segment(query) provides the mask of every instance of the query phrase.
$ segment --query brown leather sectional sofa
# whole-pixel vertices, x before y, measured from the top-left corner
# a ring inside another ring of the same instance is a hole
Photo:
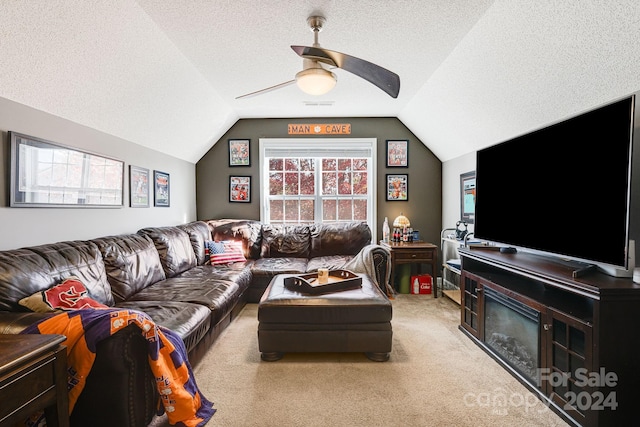
[[[247,302],[257,303],[273,276],[283,273],[301,273],[315,271],[318,267],[339,268],[361,251],[368,250],[372,252],[376,282],[384,284],[387,276],[388,252],[371,244],[371,232],[367,224],[358,222],[301,226],[280,226],[263,224],[252,220],[211,220],[193,222],[177,226],[145,228],[134,234],[103,237],[85,241],[68,241],[0,252],[0,333],[18,333],[36,321],[51,314],[29,312],[17,303],[20,299],[54,286],[69,276],[77,276],[86,285],[91,298],[105,305],[144,311],[158,324],[177,332],[183,338],[192,366],[197,364],[220,333],[237,315]],[[102,341],[98,346],[95,361],[85,387],[71,415],[71,425],[138,427],[149,425],[157,408],[158,396],[148,362],[147,344],[136,326],[132,325]],[[241,240],[247,261],[223,266],[208,265],[205,250],[206,240]],[[214,401],[216,396],[207,396]]]

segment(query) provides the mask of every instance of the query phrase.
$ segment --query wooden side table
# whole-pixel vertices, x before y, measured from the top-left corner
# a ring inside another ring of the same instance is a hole
[[[67,369],[66,346],[61,345],[67,338],[61,335],[47,335],[31,334],[17,335],[7,334],[0,337],[0,427],[11,426],[24,420],[40,410],[44,410],[48,426],[61,427],[69,427],[69,409],[67,385]]]
[[[432,243],[424,242],[401,242],[397,243],[392,242],[388,243],[382,243],[382,245],[390,249],[392,266],[391,283],[392,288],[395,289],[395,280],[393,272],[398,264],[417,264],[419,275],[422,271],[421,264],[430,264],[433,278],[433,292],[434,298],[437,298],[437,253],[438,247]]]

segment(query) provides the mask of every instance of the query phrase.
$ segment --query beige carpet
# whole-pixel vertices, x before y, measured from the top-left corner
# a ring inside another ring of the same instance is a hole
[[[372,362],[362,354],[288,354],[276,363],[260,361],[257,342],[257,304],[248,304],[237,319],[224,331],[203,360],[194,370],[198,384],[206,397],[213,402],[217,412],[206,426],[243,427],[258,427],[321,426],[325,427],[360,426],[567,426],[565,422],[549,409],[459,330],[459,307],[447,298],[433,299],[431,295],[399,295],[393,302],[393,348],[389,362]]]

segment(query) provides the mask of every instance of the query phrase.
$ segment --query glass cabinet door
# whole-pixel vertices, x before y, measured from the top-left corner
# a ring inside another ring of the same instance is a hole
[[[543,326],[546,342],[546,368],[541,374],[541,383],[543,391],[577,420],[582,420],[582,425],[588,425],[589,408],[593,405],[591,401],[597,388],[591,387],[587,378],[593,373],[592,358],[592,326],[553,309],[549,307],[547,319]],[[584,400],[588,398],[589,402]]]
[[[481,311],[483,306],[479,303],[479,295],[482,291],[482,286],[480,282],[480,278],[467,272],[463,272],[461,279],[461,325],[474,336],[479,339],[481,338],[481,329],[480,324],[482,317]]]

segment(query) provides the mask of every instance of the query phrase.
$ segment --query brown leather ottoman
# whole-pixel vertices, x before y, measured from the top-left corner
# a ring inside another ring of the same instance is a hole
[[[386,296],[366,275],[361,275],[363,284],[360,288],[318,295],[310,295],[287,289],[284,285],[284,278],[296,275],[285,274],[274,277],[262,297],[258,307],[258,342],[262,360],[273,361],[280,359],[286,352],[364,352],[370,360],[383,361],[388,360],[392,345],[392,304]]]

